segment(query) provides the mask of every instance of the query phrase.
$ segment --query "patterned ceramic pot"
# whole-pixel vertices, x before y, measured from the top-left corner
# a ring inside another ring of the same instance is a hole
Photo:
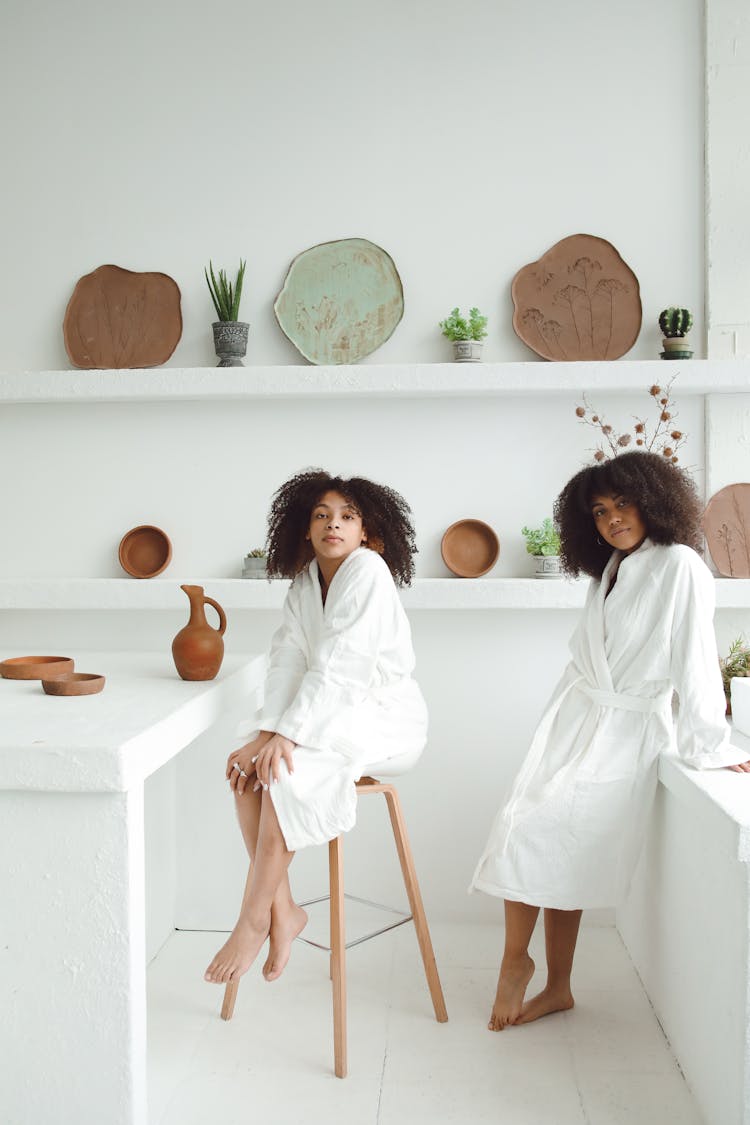
[[[249,324],[243,322],[219,321],[212,324],[213,331],[215,351],[219,359],[218,367],[244,366],[242,359],[246,354],[249,328]]]
[[[560,560],[559,556],[551,556],[535,555],[533,558],[535,566],[535,577],[545,579],[556,579],[562,577],[560,566]]]
[[[481,362],[482,356],[483,343],[479,341],[469,340],[465,341],[453,341],[454,357],[454,362]]]

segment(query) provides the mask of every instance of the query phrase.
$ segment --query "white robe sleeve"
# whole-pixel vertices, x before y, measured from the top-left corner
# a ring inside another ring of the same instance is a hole
[[[284,713],[276,727],[279,733],[302,745],[328,747],[349,756],[356,751],[347,736],[357,707],[371,691],[384,628],[393,617],[388,608],[396,594],[391,575],[380,559],[364,552],[336,577],[328,596],[324,626],[293,700]]]
[[[294,586],[289,591],[284,603],[282,624],[273,635],[263,692],[263,701],[260,709],[252,718],[241,723],[237,731],[238,736],[251,738],[262,730],[276,732],[281,718],[295,697],[307,667],[306,645],[304,633],[298,617],[298,600],[297,591]]]
[[[713,620],[715,604],[715,589],[713,576],[697,555],[681,554],[681,564],[675,576],[675,607],[671,643],[671,679],[679,698],[677,725],[677,749],[680,757],[694,768],[719,768],[747,761],[747,754],[730,744],[730,730],[725,717],[726,700],[723,692]]]

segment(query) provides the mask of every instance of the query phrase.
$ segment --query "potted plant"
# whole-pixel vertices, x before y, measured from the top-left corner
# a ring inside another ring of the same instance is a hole
[[[246,354],[249,324],[238,320],[239,309],[246,262],[241,260],[234,285],[228,279],[224,270],[219,270],[217,279],[210,261],[209,269],[204,271],[218,319],[212,326],[216,353],[219,358],[218,367],[243,366],[242,357]]]
[[[750,677],[750,648],[742,636],[738,636],[730,645],[729,651],[726,657],[720,657],[719,662],[726,701],[726,713],[731,716],[731,679],[737,677]]]
[[[459,308],[455,307],[447,318],[439,323],[443,335],[453,343],[454,349],[454,359],[458,362],[481,362],[483,343],[482,342],[487,335],[486,327],[488,318],[480,314],[478,308],[474,307],[469,310],[468,319],[459,313]]]
[[[693,323],[693,318],[688,309],[683,308],[669,307],[661,312],[659,316],[659,323],[664,336],[661,358],[667,360],[691,359],[693,354],[687,335]]]
[[[559,534],[553,524],[552,519],[548,517],[544,519],[540,527],[533,529],[524,526],[521,531],[526,541],[526,551],[533,556],[535,564],[535,578],[557,578],[561,577],[559,554],[560,550],[560,539]]]
[[[258,579],[267,577],[266,568],[267,552],[262,548],[254,548],[243,558],[242,578]]]

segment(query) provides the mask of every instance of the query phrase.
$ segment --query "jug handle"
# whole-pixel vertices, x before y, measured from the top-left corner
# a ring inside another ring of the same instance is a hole
[[[218,631],[220,635],[224,634],[226,627],[226,619],[224,611],[220,605],[212,598],[204,596],[204,604],[207,604],[213,607],[216,611],[219,617],[219,626]]]

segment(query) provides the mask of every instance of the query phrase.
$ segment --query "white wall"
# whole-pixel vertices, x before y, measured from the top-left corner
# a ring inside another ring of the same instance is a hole
[[[292,257],[314,243],[353,235],[370,238],[391,252],[405,284],[406,313],[398,330],[368,362],[431,361],[449,357],[436,325],[454,304],[477,304],[490,316],[489,360],[535,358],[512,332],[509,286],[515,272],[561,238],[581,230],[612,240],[641,281],[645,325],[630,357],[656,357],[661,344],[655,317],[666,304],[687,304],[697,317],[693,340],[699,352],[703,333],[703,128],[702,5],[700,0],[584,0],[489,3],[485,0],[383,0],[375,7],[339,0],[227,1],[215,10],[196,0],[75,0],[71,3],[5,0],[0,11],[0,100],[6,108],[2,139],[3,205],[0,215],[0,371],[67,368],[60,327],[76,279],[103,263],[172,274],[183,291],[184,334],[170,364],[189,366],[214,364],[210,331],[213,312],[202,274],[208,259],[232,269],[240,255],[249,261],[243,314],[252,324],[248,363],[295,363],[300,359],[273,319],[272,304]]]

